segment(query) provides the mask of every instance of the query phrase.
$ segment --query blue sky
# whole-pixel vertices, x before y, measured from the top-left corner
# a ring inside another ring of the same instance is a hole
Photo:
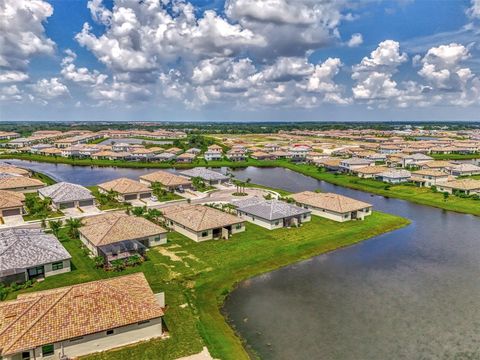
[[[135,0],[4,0],[0,16],[8,20],[1,26],[0,45],[0,121],[15,120],[105,120],[258,121],[466,120],[480,120],[480,0],[319,1],[315,0],[230,0],[223,1]]]

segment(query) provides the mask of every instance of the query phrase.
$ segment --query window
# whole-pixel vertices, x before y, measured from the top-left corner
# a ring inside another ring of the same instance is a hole
[[[107,330],[106,333],[106,335],[110,335],[114,334],[114,330],[112,328],[111,330]]]
[[[203,237],[206,237],[208,235],[208,231],[205,231],[201,233],[202,238]]]
[[[160,241],[160,236],[158,236],[154,238],[154,241]]]
[[[22,356],[21,359],[24,360],[30,360],[30,352],[28,351],[24,351],[26,352],[22,352]]]
[[[276,221],[275,224],[277,227],[279,225],[279,221]]]
[[[236,229],[241,229],[242,227],[242,225],[241,224],[237,224],[236,227]]]
[[[53,355],[54,353],[54,346],[53,344],[50,344],[42,346],[42,355],[43,357]]]
[[[54,262],[56,263],[52,263],[52,270],[58,270],[63,269],[63,262]]]

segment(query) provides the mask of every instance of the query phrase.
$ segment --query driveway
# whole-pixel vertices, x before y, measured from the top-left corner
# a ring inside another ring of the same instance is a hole
[[[25,224],[25,221],[24,221],[22,216],[20,215],[13,215],[15,216],[10,216],[2,217],[3,223],[2,227],[12,227],[21,225]]]

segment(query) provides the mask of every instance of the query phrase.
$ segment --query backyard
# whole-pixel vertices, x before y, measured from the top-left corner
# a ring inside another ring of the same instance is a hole
[[[20,292],[37,291],[141,271],[145,274],[154,292],[165,291],[168,308],[164,319],[171,336],[166,340],[155,340],[109,352],[96,354],[86,357],[91,360],[110,359],[173,359],[201,351],[202,347],[207,345],[213,357],[225,359],[244,359],[248,358],[241,341],[227,324],[220,311],[224,299],[239,281],[326,252],[358,242],[407,225],[410,221],[393,215],[376,212],[364,221],[339,223],[313,216],[312,221],[299,228],[269,230],[247,223],[245,232],[237,234],[227,241],[210,241],[196,243],[177,233],[169,233],[167,245],[150,249],[147,253],[147,261],[136,267],[129,267],[119,272],[103,270],[95,267],[94,261],[87,256],[79,240],[70,238],[65,228],[60,230],[59,239],[72,256],[72,272],[50,277],[30,288],[11,293],[7,296],[12,299]]]

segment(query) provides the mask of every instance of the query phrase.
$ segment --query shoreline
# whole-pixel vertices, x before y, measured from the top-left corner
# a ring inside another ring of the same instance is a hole
[[[214,167],[245,168],[251,166],[263,168],[276,167],[282,167],[316,179],[340,186],[386,197],[399,199],[422,205],[429,206],[449,211],[480,216],[480,201],[471,199],[461,198],[452,195],[446,202],[442,193],[434,193],[428,188],[421,188],[411,185],[402,184],[398,185],[384,183],[376,180],[360,178],[355,176],[340,174],[339,175],[319,170],[315,165],[305,164],[297,164],[284,160],[259,160],[249,159],[245,161],[234,162],[225,160],[208,162],[200,161],[183,164],[138,162],[103,160],[93,160],[85,159],[77,160],[66,158],[58,158],[40,155],[20,154],[1,154],[0,159],[6,160],[10,159],[77,166],[87,166],[153,169],[187,169],[197,167]]]

